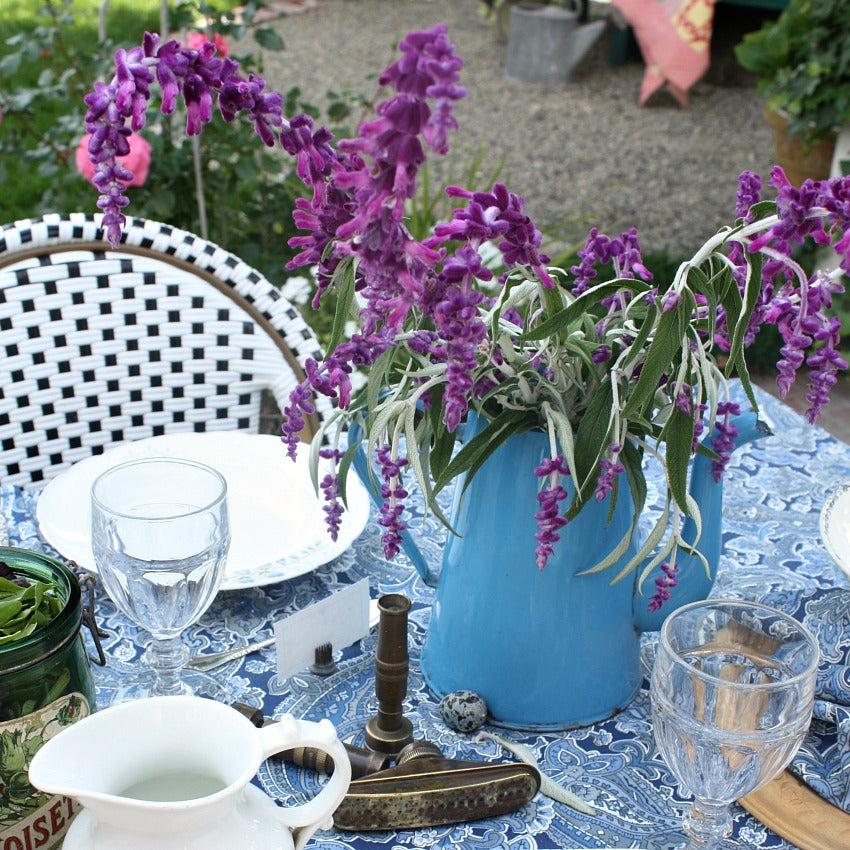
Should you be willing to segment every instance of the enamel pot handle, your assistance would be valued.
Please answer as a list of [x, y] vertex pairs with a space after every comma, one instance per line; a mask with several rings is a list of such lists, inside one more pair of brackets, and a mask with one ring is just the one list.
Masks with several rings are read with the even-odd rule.
[[[379, 476], [370, 466], [366, 453], [362, 445], [358, 445], [353, 458], [353, 465], [375, 506], [380, 509], [383, 502], [380, 492], [379, 481]], [[403, 529], [401, 533], [401, 547], [424, 582], [431, 587], [436, 587], [437, 578], [431, 570], [424, 556], [407, 529]], [[356, 420], [350, 423], [348, 430], [348, 440], [349, 446], [355, 445], [361, 438], [362, 430]]]
[[329, 720], [323, 719], [318, 723], [294, 718], [287, 714], [276, 723], [258, 729], [265, 759], [284, 750], [299, 747], [313, 747], [326, 753], [333, 759], [334, 771], [318, 795], [303, 804], [279, 809], [277, 814], [280, 821], [292, 830], [295, 850], [300, 850], [317, 829], [332, 827], [332, 815], [347, 792], [351, 778], [351, 767], [348, 755]]

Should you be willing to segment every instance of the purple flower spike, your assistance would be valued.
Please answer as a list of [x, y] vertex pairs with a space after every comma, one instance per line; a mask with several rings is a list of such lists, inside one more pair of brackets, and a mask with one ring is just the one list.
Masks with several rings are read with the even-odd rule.
[[320, 458], [333, 461], [334, 470], [325, 475], [319, 485], [326, 503], [323, 508], [326, 524], [328, 528], [329, 535], [333, 541], [337, 541], [341, 523], [341, 519], [344, 512], [339, 485], [339, 479], [336, 466], [345, 454], [341, 450], [324, 448], [319, 451]]
[[678, 585], [678, 566], [667, 562], [663, 562], [660, 567], [662, 575], [655, 579], [656, 590], [648, 604], [648, 610], [651, 612], [656, 612], [669, 600], [671, 593], [671, 589]]
[[287, 447], [287, 454], [294, 461], [297, 457], [297, 448], [301, 440], [300, 436], [306, 424], [303, 414], [311, 415], [315, 412], [309, 383], [305, 381], [297, 386], [290, 394], [289, 403], [283, 411], [284, 419], [281, 429], [283, 433], [282, 440]]
[[599, 502], [603, 501], [608, 494], [613, 491], [616, 477], [625, 471], [623, 465], [618, 462], [617, 458], [622, 450], [622, 446], [618, 444], [612, 444], [609, 449], [611, 454], [611, 460], [604, 458], [600, 461], [600, 474], [597, 480], [597, 487], [594, 494], [595, 501]]
[[386, 558], [391, 560], [398, 552], [402, 542], [401, 534], [407, 526], [400, 517], [404, 510], [403, 500], [409, 495], [401, 483], [401, 472], [409, 464], [406, 458], [393, 457], [390, 445], [377, 448], [376, 457], [381, 468], [382, 483], [381, 494], [384, 501], [380, 509], [380, 515], [377, 521], [385, 530], [381, 538]]
[[673, 310], [681, 303], [682, 299], [680, 294], [672, 290], [668, 290], [661, 298], [661, 307], [662, 313], [667, 313]]
[[115, 55], [115, 76], [109, 85], [97, 83], [94, 91], [86, 96], [86, 128], [91, 137], [89, 144], [90, 161], [95, 165], [95, 183], [101, 192], [97, 205], [104, 211], [103, 223], [113, 247], [120, 242], [120, 231], [126, 220], [121, 210], [128, 204], [122, 194], [133, 175], [116, 165], [116, 157], [126, 154], [129, 149], [127, 136], [145, 126], [145, 114], [152, 95], [151, 85], [155, 80], [162, 92], [161, 112], [168, 115], [174, 111], [178, 98], [182, 96], [187, 112], [187, 135], [197, 135], [212, 118], [214, 102], [219, 97], [220, 110], [225, 120], [232, 120], [238, 112], [247, 112], [262, 140], [268, 145], [274, 144], [273, 127], [283, 127], [282, 100], [279, 95], [264, 93], [264, 79], [251, 75], [247, 81], [235, 75], [239, 63], [217, 58], [215, 45], [207, 41], [198, 51], [182, 46], [174, 40], [161, 45], [158, 35], [146, 33], [141, 47], [129, 50], [119, 49]]
[[735, 440], [739, 433], [737, 427], [731, 420], [731, 416], [740, 415], [740, 406], [734, 402], [720, 402], [717, 406], [717, 419], [715, 427], [718, 433], [712, 438], [711, 443], [713, 449], [720, 458], [712, 462], [712, 474], [715, 481], [719, 483], [728, 464], [735, 446]]
[[636, 274], [645, 281], [652, 280], [652, 275], [642, 262], [636, 229], [632, 228], [621, 234], [618, 239], [612, 239], [601, 233], [594, 227], [590, 232], [583, 249], [578, 251], [580, 264], [569, 269], [574, 276], [573, 294], [580, 295], [589, 287], [597, 273], [597, 265], [606, 265], [613, 262], [615, 275], [622, 278], [633, 278]]
[[535, 551], [538, 569], [543, 570], [553, 552], [554, 544], [560, 540], [559, 529], [567, 524], [566, 518], [561, 515], [559, 505], [568, 495], [566, 491], [558, 482], [558, 475], [568, 475], [569, 471], [563, 456], [559, 455], [554, 458], [544, 460], [534, 471], [536, 476], [549, 479], [548, 484], [539, 492], [537, 497], [539, 508], [535, 515], [539, 530], [534, 536], [538, 544]]

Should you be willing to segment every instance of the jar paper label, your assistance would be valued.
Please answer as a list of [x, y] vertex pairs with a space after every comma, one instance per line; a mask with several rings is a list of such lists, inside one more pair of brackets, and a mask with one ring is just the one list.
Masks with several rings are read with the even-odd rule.
[[60, 847], [67, 828], [79, 807], [77, 803], [69, 798], [44, 793], [28, 784], [28, 770], [30, 761], [41, 746], [65, 727], [90, 714], [90, 708], [85, 697], [80, 692], [65, 695], [37, 711], [4, 723], [0, 723], [0, 850], [52, 850]]

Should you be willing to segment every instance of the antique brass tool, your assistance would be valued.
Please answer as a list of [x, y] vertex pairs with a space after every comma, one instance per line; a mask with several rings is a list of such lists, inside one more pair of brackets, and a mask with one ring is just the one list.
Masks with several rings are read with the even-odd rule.
[[394, 830], [427, 827], [470, 821], [497, 816], [517, 810], [534, 797], [540, 787], [541, 777], [536, 768], [522, 763], [493, 763], [445, 758], [436, 746], [428, 742], [415, 742], [402, 749], [395, 766], [363, 777], [351, 782], [348, 792], [334, 814], [334, 824], [338, 829], [352, 831]]
[[379, 702], [378, 713], [367, 721], [365, 733], [365, 744], [368, 749], [394, 757], [408, 744], [413, 741], [412, 722], [403, 715], [403, 701], [406, 694], [409, 668], [409, 659], [407, 642], [408, 614], [411, 604], [410, 600], [402, 594], [385, 594], [378, 601], [380, 616], [377, 648], [375, 662], [375, 689]]

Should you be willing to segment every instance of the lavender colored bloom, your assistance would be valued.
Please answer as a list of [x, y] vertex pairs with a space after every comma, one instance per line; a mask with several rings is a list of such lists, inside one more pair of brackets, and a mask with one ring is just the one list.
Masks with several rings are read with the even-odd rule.
[[284, 420], [281, 426], [283, 434], [281, 439], [287, 447], [287, 454], [292, 460], [296, 459], [298, 445], [301, 441], [300, 436], [306, 424], [303, 414], [312, 415], [315, 411], [315, 407], [312, 402], [312, 395], [309, 384], [306, 380], [297, 386], [290, 394], [289, 403], [283, 410]]
[[609, 450], [611, 454], [611, 459], [603, 458], [600, 462], [600, 474], [597, 479], [597, 487], [594, 493], [594, 497], [595, 501], [599, 502], [603, 501], [608, 494], [613, 491], [616, 477], [625, 471], [623, 465], [619, 463], [617, 459], [622, 449], [621, 444], [610, 444]]
[[383, 501], [377, 523], [385, 529], [381, 539], [387, 559], [393, 558], [399, 551], [402, 540], [401, 533], [407, 528], [401, 516], [404, 510], [403, 500], [409, 495], [400, 482], [402, 471], [408, 464], [407, 459], [393, 456], [390, 445], [377, 448], [376, 457], [381, 468], [382, 484], [381, 493]]
[[651, 280], [653, 276], [642, 262], [636, 229], [632, 228], [621, 234], [618, 239], [612, 239], [601, 233], [594, 227], [590, 232], [583, 249], [578, 251], [580, 265], [571, 267], [570, 271], [574, 276], [573, 293], [577, 295], [585, 291], [590, 285], [597, 272], [597, 265], [613, 264], [615, 276], [619, 278], [632, 278], [636, 275], [646, 281]]
[[319, 450], [319, 456], [324, 459], [333, 461], [334, 471], [327, 473], [323, 478], [319, 485], [326, 503], [323, 507], [326, 523], [330, 537], [333, 541], [337, 540], [341, 524], [341, 520], [344, 509], [341, 498], [338, 473], [335, 467], [345, 454], [337, 449], [324, 448]]
[[753, 220], [751, 209], [760, 199], [760, 194], [762, 187], [761, 177], [753, 172], [746, 170], [739, 175], [738, 182], [739, 185], [736, 197], [736, 217], [749, 221]]
[[656, 589], [648, 604], [648, 610], [651, 612], [657, 612], [669, 599], [671, 594], [670, 592], [678, 583], [678, 566], [667, 562], [663, 562], [660, 567], [662, 575], [655, 579], [655, 583]]
[[508, 268], [523, 264], [532, 268], [546, 287], [554, 288], [554, 282], [543, 265], [550, 259], [539, 252], [542, 236], [524, 210], [524, 199], [508, 190], [503, 184], [496, 183], [490, 192], [473, 192], [454, 186], [448, 187], [447, 194], [452, 197], [460, 197], [469, 200], [467, 206], [455, 209], [452, 220], [444, 224], [438, 224], [434, 229], [434, 236], [424, 243], [430, 247], [438, 247], [447, 241], [463, 240], [476, 249], [484, 242], [499, 240], [498, 247]]
[[692, 389], [689, 384], [684, 383], [674, 399], [674, 407], [687, 416], [693, 416], [693, 406]]
[[445, 290], [444, 296], [435, 306], [433, 312], [435, 324], [441, 338], [446, 341], [447, 366], [446, 371], [446, 387], [443, 398], [444, 410], [444, 421], [449, 431], [454, 431], [467, 412], [473, 381], [472, 373], [476, 365], [475, 351], [479, 343], [486, 337], [487, 329], [478, 314], [478, 306], [484, 299], [483, 293], [472, 288], [473, 278], [490, 279], [493, 274], [482, 265], [480, 256], [471, 246], [464, 246], [445, 262], [440, 278]]
[[810, 375], [810, 387], [806, 397], [810, 404], [806, 412], [807, 419], [811, 424], [816, 421], [825, 405], [829, 402], [829, 391], [837, 381], [836, 371], [848, 368], [847, 362], [835, 348], [840, 342], [840, 319], [833, 317], [815, 332], [815, 339], [824, 344], [806, 359], [806, 363], [812, 371]]
[[712, 437], [711, 444], [714, 451], [718, 455], [718, 459], [712, 462], [712, 475], [715, 481], [719, 482], [728, 464], [735, 446], [735, 440], [739, 433], [736, 425], [732, 422], [730, 417], [740, 415], [740, 406], [734, 402], [720, 402], [717, 406], [717, 419], [715, 428], [718, 433]]
[[567, 524], [566, 518], [561, 515], [559, 505], [568, 495], [565, 489], [558, 484], [558, 475], [568, 475], [569, 471], [563, 456], [559, 455], [545, 460], [534, 470], [536, 476], [549, 479], [546, 486], [541, 489], [537, 497], [539, 508], [535, 515], [539, 530], [534, 536], [538, 544], [535, 550], [538, 569], [542, 570], [553, 552], [554, 544], [560, 540], [559, 529]]
[[818, 215], [808, 215], [811, 211], [822, 203], [822, 185], [818, 182], [806, 179], [800, 187], [795, 187], [788, 180], [781, 167], [775, 166], [771, 173], [770, 184], [777, 189], [776, 207], [779, 221], [773, 228], [751, 242], [749, 248], [751, 252], [760, 250], [772, 241], [779, 240], [793, 244], [801, 244], [808, 235], [818, 244], [828, 244], [830, 239], [825, 230], [823, 219]]
[[447, 135], [449, 130], [457, 129], [451, 106], [452, 102], [462, 99], [468, 93], [464, 87], [457, 85], [463, 62], [454, 52], [454, 46], [448, 42], [446, 24], [440, 24], [428, 30], [409, 33], [399, 44], [398, 48], [403, 54], [402, 58], [387, 69], [379, 79], [380, 85], [391, 85], [399, 93], [412, 96], [421, 101], [427, 98], [436, 100], [435, 110], [428, 114], [422, 127], [422, 132], [426, 142], [435, 152], [445, 154], [448, 149]]
[[86, 129], [91, 135], [89, 146], [90, 159], [95, 166], [94, 182], [101, 193], [97, 203], [104, 213], [103, 224], [110, 242], [115, 246], [120, 242], [121, 228], [126, 220], [121, 210], [129, 203], [123, 194], [133, 175], [116, 164], [116, 159], [129, 151], [128, 136], [144, 127], [146, 110], [152, 95], [150, 85], [156, 80], [162, 91], [162, 113], [168, 114], [174, 111], [178, 97], [182, 96], [187, 112], [187, 135], [197, 135], [212, 118], [215, 97], [224, 95], [219, 107], [225, 120], [232, 120], [238, 111], [247, 111], [261, 139], [268, 145], [275, 143], [271, 127], [283, 126], [281, 96], [263, 93], [264, 81], [252, 75], [246, 81], [236, 76], [237, 62], [216, 58], [216, 47], [209, 41], [196, 51], [172, 41], [160, 45], [159, 35], [146, 33], [141, 47], [117, 50], [115, 56], [115, 76], [110, 84], [96, 83], [94, 91], [86, 96]]
[[661, 307], [662, 313], [667, 313], [673, 310], [681, 303], [682, 299], [681, 295], [673, 290], [667, 290], [661, 298]]

